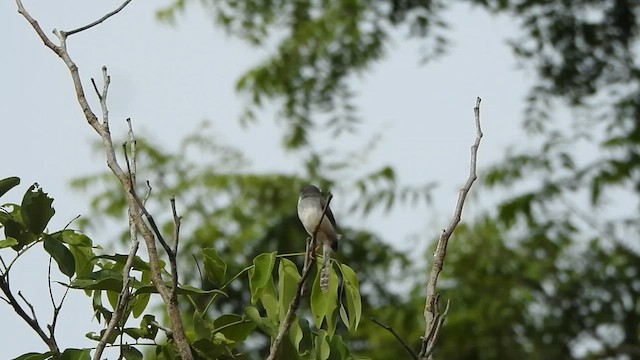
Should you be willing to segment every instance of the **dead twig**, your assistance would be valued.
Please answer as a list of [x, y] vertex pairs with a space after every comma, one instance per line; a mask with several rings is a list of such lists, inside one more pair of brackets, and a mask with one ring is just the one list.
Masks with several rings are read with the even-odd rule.
[[473, 184], [477, 178], [477, 152], [483, 135], [480, 122], [480, 106], [481, 100], [478, 96], [474, 110], [476, 134], [475, 140], [471, 148], [471, 155], [469, 176], [465, 184], [460, 190], [454, 214], [449, 225], [442, 233], [439, 239], [434, 256], [434, 261], [427, 286], [426, 299], [424, 314], [426, 324], [421, 349], [418, 355], [419, 359], [431, 359], [440, 330], [445, 319], [449, 306], [449, 301], [447, 301], [447, 306], [444, 312], [440, 313], [438, 306], [439, 295], [436, 291], [437, 283], [440, 274], [443, 268], [448, 242], [456, 227], [461, 219], [463, 209], [466, 198]]
[[369, 319], [376, 324], [380, 326], [391, 333], [396, 339], [411, 356], [412, 359], [417, 360], [418, 358], [417, 354], [410, 348], [398, 334], [394, 331], [392, 327], [385, 324], [372, 317]]

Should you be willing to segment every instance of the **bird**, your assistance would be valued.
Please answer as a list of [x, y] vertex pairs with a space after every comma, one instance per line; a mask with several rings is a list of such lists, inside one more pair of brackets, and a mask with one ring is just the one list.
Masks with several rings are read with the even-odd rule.
[[341, 237], [339, 233], [333, 214], [329, 206], [326, 210], [325, 216], [323, 218], [323, 210], [327, 203], [319, 188], [313, 185], [306, 185], [301, 189], [298, 201], [297, 208], [298, 216], [307, 233], [312, 237], [317, 226], [318, 228], [316, 239], [317, 243], [321, 244], [323, 251], [323, 261], [320, 278], [320, 289], [325, 294], [328, 290], [330, 274], [330, 252], [338, 250], [338, 243]]

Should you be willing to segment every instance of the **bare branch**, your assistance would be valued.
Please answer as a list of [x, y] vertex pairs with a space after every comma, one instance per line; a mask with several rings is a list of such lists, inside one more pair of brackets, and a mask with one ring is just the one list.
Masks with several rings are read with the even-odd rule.
[[311, 269], [315, 263], [315, 258], [312, 256], [315, 248], [317, 234], [328, 209], [333, 196], [329, 194], [325, 205], [323, 209], [322, 215], [312, 234], [311, 239], [309, 239], [305, 255], [308, 259], [308, 261], [305, 259], [306, 266], [304, 268], [300, 279], [298, 282], [297, 290], [294, 297], [291, 301], [284, 319], [281, 323], [276, 337], [270, 348], [270, 353], [267, 360], [275, 360], [278, 352], [279, 347], [292, 323], [304, 292], [304, 286], [305, 284]]
[[390, 332], [409, 354], [411, 355], [412, 359], [417, 360], [418, 358], [417, 354], [410, 348], [398, 334], [394, 331], [392, 327], [382, 323], [376, 319], [372, 317], [369, 319], [386, 330]]
[[177, 297], [178, 283], [177, 260], [176, 258], [179, 240], [179, 236], [181, 221], [181, 217], [177, 213], [175, 201], [175, 196], [171, 196], [170, 201], [174, 224], [173, 244], [173, 248], [171, 249], [171, 253], [168, 253], [171, 268], [172, 282], [171, 297], [175, 299]]
[[48, 337], [38, 323], [33, 306], [24, 298], [19, 291], [18, 294], [25, 302], [29, 307], [33, 317], [29, 316], [18, 302], [13, 294], [5, 277], [0, 277], [0, 288], [7, 298], [1, 298], [13, 307], [15, 312], [30, 326], [47, 345], [49, 349], [59, 355], [59, 349], [57, 344], [54, 339]]
[[[128, 256], [122, 271], [123, 280], [122, 281], [123, 285], [118, 297], [116, 308], [107, 326], [103, 335], [96, 348], [93, 359], [98, 360], [100, 359], [110, 336], [120, 322], [122, 318], [131, 293], [130, 294], [129, 284], [131, 280], [130, 274], [139, 246], [137, 228], [131, 211], [136, 211], [130, 207], [129, 210], [129, 225], [131, 244]], [[136, 157], [135, 148], [135, 138], [131, 124], [130, 119], [127, 119], [129, 130], [129, 134], [131, 141], [132, 153], [131, 164], [128, 158], [126, 144], [124, 144], [124, 153], [129, 175], [129, 180], [134, 188], [136, 184], [135, 181], [136, 177], [135, 170]], [[103, 98], [99, 95], [101, 102]]]
[[476, 101], [476, 105], [474, 109], [476, 133], [476, 137], [471, 149], [471, 155], [469, 176], [466, 182], [459, 192], [459, 195], [454, 214], [449, 225], [442, 233], [437, 244], [434, 260], [427, 287], [424, 315], [426, 324], [425, 330], [425, 334], [422, 338], [422, 344], [420, 353], [418, 355], [420, 359], [431, 359], [434, 346], [449, 306], [449, 302], [447, 302], [447, 308], [443, 314], [440, 314], [438, 307], [438, 300], [439, 296], [436, 292], [437, 282], [443, 266], [449, 239], [457, 226], [461, 219], [464, 204], [471, 187], [477, 178], [477, 152], [483, 135], [480, 122], [480, 107], [481, 99], [478, 97]]
[[[79, 73], [78, 68], [67, 51], [66, 42], [67, 36], [78, 29], [67, 32], [53, 30], [60, 42], [59, 46], [52, 43], [50, 39], [46, 36], [39, 25], [24, 8], [20, 0], [16, 0], [18, 11], [31, 25], [47, 47], [60, 57], [69, 70], [78, 102], [88, 123], [100, 135], [105, 151], [106, 161], [109, 168], [120, 182], [124, 189], [130, 211], [129, 213], [137, 229], [143, 237], [146, 245], [151, 271], [151, 279], [166, 306], [171, 319], [175, 342], [179, 350], [181, 358], [185, 360], [192, 360], [193, 356], [182, 325], [182, 320], [177, 302], [171, 299], [170, 292], [164, 283], [159, 265], [159, 259], [156, 246], [156, 236], [166, 249], [168, 248], [149, 213], [135, 193], [135, 188], [127, 174], [122, 169], [117, 160], [109, 128], [108, 110], [106, 101], [108, 88], [110, 81], [106, 67], [102, 67], [103, 79], [103, 90], [99, 97], [102, 111], [102, 124], [98, 119], [87, 100], [85, 91]], [[142, 215], [148, 220], [153, 232], [146, 223]], [[98, 21], [95, 25], [89, 24], [93, 27], [102, 21]], [[101, 20], [107, 19], [110, 15]]]
[[80, 32], [84, 31], [93, 27], [103, 22], [109, 18], [115, 15], [125, 8], [132, 0], [127, 0], [115, 10], [105, 15], [99, 19], [91, 23], [76, 29], [70, 31], [64, 32], [67, 37]]
[[168, 338], [173, 338], [173, 330], [162, 325], [155, 321], [151, 321], [149, 324], [163, 331], [164, 331]]

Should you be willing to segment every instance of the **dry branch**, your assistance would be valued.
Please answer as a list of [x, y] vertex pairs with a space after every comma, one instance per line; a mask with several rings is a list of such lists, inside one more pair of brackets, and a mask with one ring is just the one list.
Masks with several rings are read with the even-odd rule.
[[424, 314], [426, 324], [424, 336], [421, 338], [422, 342], [421, 350], [418, 355], [420, 359], [431, 359], [440, 331], [445, 319], [449, 306], [449, 300], [445, 309], [442, 313], [438, 305], [439, 295], [436, 291], [437, 283], [439, 276], [442, 271], [448, 243], [449, 239], [460, 221], [465, 201], [471, 187], [477, 178], [476, 168], [477, 153], [483, 134], [481, 130], [480, 119], [480, 106], [481, 100], [478, 96], [474, 110], [476, 133], [476, 138], [471, 148], [471, 155], [469, 176], [464, 186], [460, 189], [456, 207], [453, 216], [449, 225], [442, 233], [437, 244], [432, 268], [427, 286]]
[[[122, 169], [117, 160], [109, 127], [108, 110], [106, 101], [108, 88], [110, 81], [106, 67], [102, 67], [103, 79], [103, 92], [98, 91], [102, 114], [102, 123], [88, 103], [78, 68], [69, 55], [66, 42], [68, 36], [88, 29], [98, 24], [122, 10], [131, 0], [125, 1], [119, 8], [90, 24], [68, 32], [54, 30], [54, 34], [58, 37], [60, 45], [56, 45], [46, 35], [38, 23], [27, 11], [20, 0], [15, 0], [20, 14], [28, 21], [45, 45], [60, 57], [68, 68], [71, 76], [78, 102], [88, 123], [101, 137], [106, 157], [107, 165], [123, 186], [126, 198], [130, 209], [129, 214], [135, 224], [137, 231], [144, 239], [147, 249], [151, 271], [151, 279], [167, 308], [172, 324], [174, 339], [182, 359], [187, 360], [193, 359], [190, 347], [186, 338], [177, 302], [163, 281], [159, 264], [159, 258], [156, 246], [156, 235], [164, 248], [168, 248], [150, 215], [136, 194], [134, 185], [129, 175]], [[169, 249], [168, 253], [170, 260], [175, 262], [175, 255]], [[153, 229], [152, 231], [145, 221], [145, 217]], [[98, 86], [93, 86], [97, 90]]]

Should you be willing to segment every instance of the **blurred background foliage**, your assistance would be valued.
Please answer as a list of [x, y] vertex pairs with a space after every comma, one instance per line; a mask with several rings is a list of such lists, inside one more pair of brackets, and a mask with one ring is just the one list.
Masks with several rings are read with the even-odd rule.
[[[491, 166], [480, 164], [481, 192], [499, 196], [495, 209], [467, 222], [454, 234], [443, 275], [443, 299], [451, 298], [452, 304], [436, 356], [449, 359], [505, 359], [640, 358], [640, 262], [638, 256], [640, 173], [640, 70], [637, 62], [640, 2], [625, 0], [577, 0], [573, 1], [499, 0], [440, 1], [434, 0], [229, 0], [176, 0], [156, 13], [161, 20], [179, 23], [182, 9], [201, 5], [230, 35], [272, 51], [238, 80], [236, 89], [248, 99], [242, 121], [248, 124], [260, 118], [260, 108], [274, 103], [285, 126], [282, 146], [302, 156], [305, 169], [299, 174], [255, 173], [239, 150], [219, 142], [220, 134], [198, 131], [172, 153], [149, 141], [139, 141], [139, 171], [155, 187], [149, 201], [156, 214], [167, 213], [166, 200], [175, 192], [185, 216], [181, 266], [184, 282], [200, 282], [191, 256], [204, 246], [214, 246], [229, 264], [229, 274], [244, 268], [256, 254], [269, 251], [301, 252], [304, 235], [293, 211], [300, 185], [311, 181], [325, 188], [355, 191], [352, 211], [365, 213], [377, 207], [390, 211], [399, 203], [427, 200], [433, 183], [407, 188], [396, 178], [392, 164], [366, 173], [353, 153], [329, 158], [308, 148], [309, 137], [319, 129], [330, 129], [334, 136], [366, 126], [358, 117], [350, 81], [384, 59], [391, 35], [404, 32], [425, 46], [420, 62], [446, 55], [447, 27], [443, 14], [452, 3], [466, 3], [495, 14], [516, 18], [521, 30], [509, 40], [514, 54], [524, 68], [534, 71], [538, 80], [529, 93], [521, 122], [532, 140], [527, 148], [510, 148], [502, 161]], [[412, 346], [417, 347], [423, 324], [424, 282], [430, 250], [421, 264], [411, 263], [384, 240], [364, 229], [347, 228], [339, 254], [361, 277], [365, 319], [371, 316], [389, 325]], [[376, 359], [396, 359], [404, 351], [390, 333], [369, 321], [364, 321], [357, 335], [350, 338], [352, 349]], [[103, 174], [74, 180], [75, 188], [103, 190], [92, 199], [96, 213], [125, 219], [124, 199], [109, 176]], [[249, 292], [239, 282], [215, 313], [241, 309]], [[570, 106], [571, 121], [558, 121], [556, 109]], [[407, 291], [391, 291], [389, 281], [399, 281]], [[345, 171], [358, 176], [342, 180]]]

